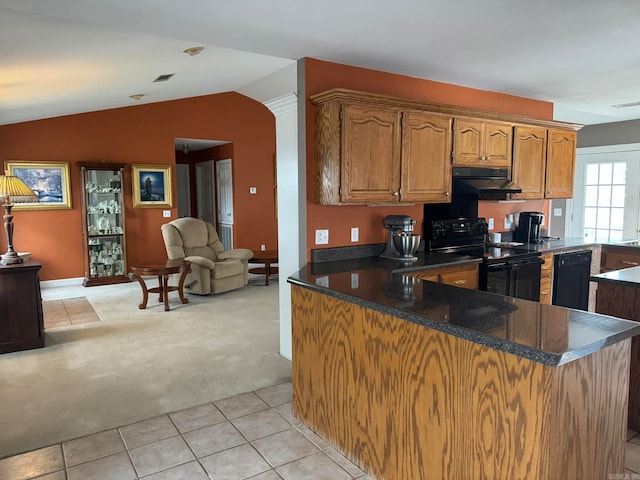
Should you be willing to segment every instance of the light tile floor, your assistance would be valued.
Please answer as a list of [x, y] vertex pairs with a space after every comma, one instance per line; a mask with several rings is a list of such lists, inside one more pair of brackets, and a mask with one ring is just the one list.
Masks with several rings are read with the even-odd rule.
[[285, 383], [135, 423], [0, 460], [0, 480], [135, 480], [139, 479], [158, 480], [245, 480], [371, 480], [361, 470], [292, 416], [291, 409], [291, 383]]
[[86, 297], [77, 297], [67, 299], [43, 301], [43, 321], [45, 330], [53, 328], [96, 322], [101, 320], [91, 304]]

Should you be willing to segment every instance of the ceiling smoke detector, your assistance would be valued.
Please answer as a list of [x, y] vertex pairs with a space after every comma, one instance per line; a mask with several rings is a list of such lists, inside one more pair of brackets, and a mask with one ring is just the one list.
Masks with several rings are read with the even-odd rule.
[[141, 100], [144, 95], [145, 94], [133, 94], [135, 95], [130, 95], [130, 98], [137, 101]]
[[634, 101], [636, 102], [632, 102], [619, 104], [612, 105], [613, 108], [625, 108], [629, 107], [640, 106], [640, 101]]
[[184, 50], [183, 49], [183, 53], [185, 53], [191, 56], [194, 56], [199, 54], [204, 48], [205, 47], [192, 47]]

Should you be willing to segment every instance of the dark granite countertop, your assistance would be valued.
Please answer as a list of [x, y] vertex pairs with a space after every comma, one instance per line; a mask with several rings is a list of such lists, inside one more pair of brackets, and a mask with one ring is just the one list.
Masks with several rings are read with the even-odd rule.
[[589, 280], [600, 283], [607, 283], [636, 288], [640, 287], [640, 266], [627, 268], [604, 273], [597, 275], [591, 276]]
[[622, 340], [640, 334], [640, 323], [623, 320], [612, 317], [498, 295], [486, 292], [459, 288], [416, 279], [402, 274], [412, 271], [478, 262], [478, 259], [445, 254], [420, 255], [419, 260], [410, 264], [377, 258], [368, 258], [308, 264], [287, 280], [291, 283], [418, 324], [547, 365], [556, 366], [590, 354]]

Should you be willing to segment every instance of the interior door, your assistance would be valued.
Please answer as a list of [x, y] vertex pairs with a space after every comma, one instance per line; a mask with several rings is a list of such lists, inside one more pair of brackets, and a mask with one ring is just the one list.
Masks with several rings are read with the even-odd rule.
[[191, 216], [191, 205], [190, 184], [189, 165], [185, 164], [176, 164], [177, 201], [178, 217], [181, 218]]
[[215, 203], [215, 186], [214, 163], [212, 159], [208, 161], [200, 162], [196, 163], [197, 214], [199, 219], [215, 225], [216, 224]]
[[231, 159], [216, 161], [216, 175], [217, 191], [218, 207], [219, 223], [224, 224], [233, 225], [234, 221], [233, 202], [232, 166]]

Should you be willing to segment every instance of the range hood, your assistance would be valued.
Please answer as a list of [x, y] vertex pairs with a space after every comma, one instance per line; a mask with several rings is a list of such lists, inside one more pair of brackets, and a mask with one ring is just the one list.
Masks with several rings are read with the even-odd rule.
[[520, 193], [522, 190], [508, 179], [509, 172], [508, 168], [463, 167], [453, 167], [453, 194], [479, 195], [479, 199], [506, 199], [506, 194]]

